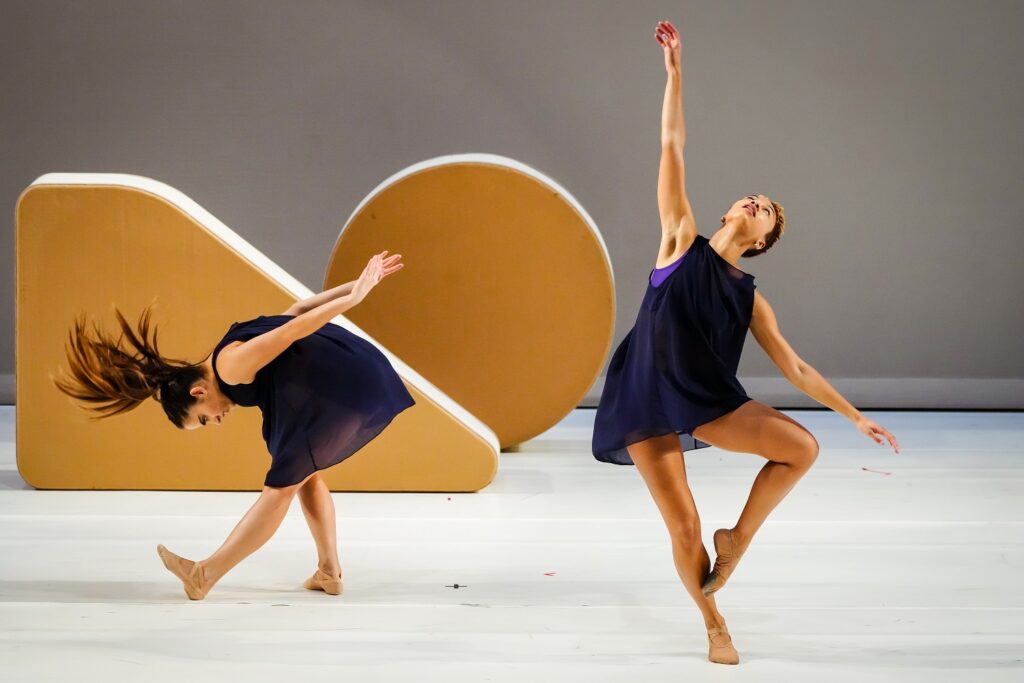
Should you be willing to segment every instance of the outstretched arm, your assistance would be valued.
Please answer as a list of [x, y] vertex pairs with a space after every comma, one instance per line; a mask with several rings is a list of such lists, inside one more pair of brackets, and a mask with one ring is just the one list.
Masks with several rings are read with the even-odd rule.
[[[350, 294], [356, 281], [353, 280], [297, 302], [284, 311], [284, 315], [300, 315], [328, 302]], [[401, 254], [396, 254], [383, 259], [383, 278], [404, 267], [400, 262]], [[387, 250], [380, 254], [386, 257]]]
[[756, 290], [750, 329], [756, 340], [790, 383], [815, 400], [850, 419], [860, 431], [881, 445], [885, 437], [898, 454], [899, 446], [894, 436], [885, 429], [865, 416], [851, 404], [814, 369], [799, 356], [782, 336], [773, 310], [765, 298]]
[[667, 76], [663, 104], [661, 134], [661, 154], [657, 194], [663, 234], [674, 233], [682, 243], [689, 243], [696, 233], [691, 207], [685, 191], [685, 169], [683, 153], [686, 136], [682, 91], [681, 42], [678, 32], [670, 22], [659, 22], [655, 32], [655, 39], [663, 49]]
[[218, 373], [223, 381], [229, 384], [244, 384], [252, 382], [257, 372], [268, 364], [294, 342], [315, 332], [333, 319], [361, 302], [384, 276], [383, 253], [372, 257], [359, 278], [354, 282], [347, 293], [324, 302], [300, 314], [281, 326], [244, 342], [227, 346], [221, 351], [216, 360]]

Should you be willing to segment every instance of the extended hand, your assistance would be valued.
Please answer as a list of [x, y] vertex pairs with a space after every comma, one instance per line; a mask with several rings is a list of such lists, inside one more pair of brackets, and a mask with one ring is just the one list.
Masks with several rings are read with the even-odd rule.
[[384, 263], [383, 254], [376, 254], [369, 260], [362, 273], [353, 286], [352, 293], [357, 301], [362, 301], [370, 291], [384, 277]]
[[893, 435], [884, 428], [871, 420], [863, 416], [855, 422], [858, 430], [873, 439], [876, 443], [885, 445], [882, 436], [891, 444], [897, 454], [899, 453], [899, 448], [898, 443]]
[[677, 30], [670, 22], [664, 21], [659, 21], [656, 27], [655, 36], [656, 41], [663, 47], [666, 70], [670, 73], [679, 71], [681, 60], [681, 40]]
[[384, 257], [382, 262], [383, 270], [382, 278], [400, 270], [405, 265], [400, 263], [401, 255], [397, 254], [390, 256], [386, 256], [388, 252], [387, 249], [379, 254]]

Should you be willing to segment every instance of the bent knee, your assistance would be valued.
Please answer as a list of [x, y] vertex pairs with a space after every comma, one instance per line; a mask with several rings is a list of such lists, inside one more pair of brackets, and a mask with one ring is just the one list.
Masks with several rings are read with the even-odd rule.
[[814, 436], [808, 430], [801, 430], [800, 435], [796, 440], [794, 448], [794, 459], [792, 464], [802, 468], [810, 468], [816, 460], [820, 451], [820, 447]]
[[763, 457], [775, 462], [802, 469], [810, 468], [817, 458], [820, 449], [817, 441], [811, 433], [802, 427], [795, 427], [783, 436], [773, 443], [771, 448], [761, 453]]
[[674, 544], [675, 544], [687, 549], [696, 547], [702, 544], [701, 532], [699, 519], [695, 517], [689, 517], [674, 521], [668, 524], [668, 530]]

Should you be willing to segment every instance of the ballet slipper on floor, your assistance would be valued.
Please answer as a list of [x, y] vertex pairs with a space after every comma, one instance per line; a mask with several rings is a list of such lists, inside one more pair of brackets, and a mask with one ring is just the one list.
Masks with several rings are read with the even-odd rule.
[[708, 660], [715, 663], [736, 665], [739, 661], [739, 655], [732, 643], [731, 636], [728, 631], [726, 625], [722, 625], [708, 630], [709, 650]]
[[343, 584], [341, 576], [332, 576], [318, 568], [314, 575], [305, 581], [303, 585], [306, 589], [313, 590], [321, 590], [331, 595], [337, 595], [341, 593], [343, 589]]
[[192, 600], [200, 600], [205, 598], [211, 586], [207, 584], [202, 565], [198, 562], [192, 562], [173, 553], [162, 545], [157, 545], [157, 551], [165, 567], [182, 581], [186, 595]]
[[733, 572], [741, 557], [742, 553], [736, 544], [731, 529], [719, 529], [714, 533], [713, 540], [717, 556], [713, 568], [702, 585], [703, 596], [708, 597], [723, 587]]

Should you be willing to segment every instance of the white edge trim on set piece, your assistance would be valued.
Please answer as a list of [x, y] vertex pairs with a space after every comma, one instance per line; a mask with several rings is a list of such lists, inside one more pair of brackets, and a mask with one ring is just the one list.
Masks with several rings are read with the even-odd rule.
[[549, 186], [567, 201], [578, 213], [597, 239], [606, 260], [614, 289], [614, 273], [608, 249], [601, 233], [595, 222], [579, 201], [567, 190], [554, 180], [526, 164], [504, 156], [486, 153], [465, 153], [437, 157], [416, 163], [401, 170], [386, 179], [364, 197], [343, 225], [335, 245], [335, 251], [342, 235], [365, 205], [386, 188], [404, 178], [426, 169], [461, 163], [477, 163], [509, 168], [520, 172]]
[[[180, 209], [272, 280], [298, 299], [309, 298], [313, 292], [193, 200], [177, 189], [158, 181], [146, 177], [127, 174], [103, 173], [48, 173], [37, 178], [30, 187], [49, 185], [119, 186], [140, 190], [153, 195]], [[480, 420], [384, 347], [351, 321], [339, 314], [332, 322], [373, 343], [387, 358], [402, 377], [488, 443], [496, 453], [500, 451], [500, 445], [495, 433]]]

